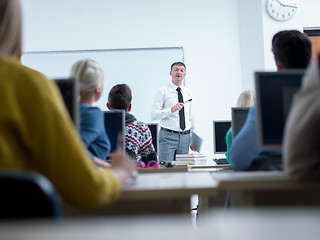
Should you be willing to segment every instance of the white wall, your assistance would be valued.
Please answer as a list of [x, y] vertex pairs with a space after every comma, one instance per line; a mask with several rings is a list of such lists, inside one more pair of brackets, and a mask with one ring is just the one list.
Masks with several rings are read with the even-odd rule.
[[278, 32], [282, 30], [290, 30], [294, 29], [303, 32], [303, 28], [308, 27], [320, 27], [320, 18], [319, 14], [320, 8], [320, 1], [316, 0], [299, 0], [299, 7], [297, 12], [293, 18], [288, 21], [283, 22], [279, 22], [274, 20], [269, 16], [265, 5], [266, 0], [262, 0], [263, 4], [263, 30], [264, 38], [265, 46], [264, 44], [265, 60], [265, 66], [266, 70], [275, 70], [276, 68], [271, 50], [271, 43], [273, 35]]
[[[272, 20], [266, 10], [266, 0], [163, 0], [159, 1], [145, 0], [90, 0], [22, 0], [24, 14], [24, 34], [25, 40], [24, 51], [32, 51], [130, 48], [182, 46], [184, 50], [187, 69], [186, 85], [193, 90], [198, 132], [204, 139], [203, 154], [213, 157], [212, 120], [231, 119], [230, 107], [234, 106], [238, 96], [243, 90], [254, 87], [253, 80], [253, 70], [274, 70], [275, 66], [271, 50], [271, 38], [277, 32], [284, 29], [303, 29], [303, 27], [320, 26], [320, 21], [318, 13], [320, 9], [320, 0], [301, 0], [299, 10], [294, 18], [288, 22], [283, 23]], [[170, 81], [169, 70], [168, 62], [168, 82]]]
[[241, 4], [239, 0], [239, 18], [240, 40], [241, 62], [241, 69], [242, 73], [241, 77], [242, 81], [242, 90], [254, 89], [254, 77], [253, 70], [263, 70], [265, 65], [264, 52], [264, 44], [262, 22], [263, 24], [262, 5], [263, 4], [261, 1], [253, 0], [241, 0]]
[[[205, 140], [203, 147], [204, 153], [209, 156], [213, 156], [212, 129], [212, 119], [230, 119], [230, 108], [235, 102], [235, 96], [239, 94], [241, 86], [238, 15], [237, 0], [199, 0], [195, 1], [191, 0], [180, 1], [176, 0], [164, 0], [160, 1], [140, 0], [135, 1], [127, 0], [88, 0], [22, 0], [25, 20], [24, 32], [25, 40], [24, 51], [35, 51], [85, 49], [102, 49], [180, 46], [184, 48], [187, 70], [186, 85], [194, 91], [194, 101], [197, 117], [198, 132]], [[170, 81], [169, 70], [170, 63], [168, 63], [168, 82]]]

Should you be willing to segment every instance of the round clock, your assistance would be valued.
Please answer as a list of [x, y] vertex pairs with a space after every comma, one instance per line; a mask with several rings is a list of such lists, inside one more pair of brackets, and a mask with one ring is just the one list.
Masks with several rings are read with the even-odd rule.
[[292, 18], [295, 14], [298, 8], [298, 0], [267, 0], [267, 9], [271, 17], [279, 21], [286, 21]]

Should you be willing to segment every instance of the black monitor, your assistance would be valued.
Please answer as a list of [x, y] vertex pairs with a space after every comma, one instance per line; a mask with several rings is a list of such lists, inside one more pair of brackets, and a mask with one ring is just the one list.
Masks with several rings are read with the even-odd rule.
[[54, 79], [59, 89], [64, 101], [65, 105], [72, 120], [78, 129], [79, 123], [78, 121], [79, 117], [79, 106], [77, 102], [77, 99], [79, 95], [78, 91], [77, 82], [72, 78], [69, 78], [65, 79]]
[[147, 124], [151, 132], [152, 138], [152, 142], [156, 152], [158, 153], [158, 124], [156, 123], [149, 123]]
[[111, 111], [106, 111], [104, 112], [104, 116], [105, 128], [111, 143], [111, 152], [118, 150], [125, 151], [125, 111], [123, 110], [113, 110]]
[[232, 110], [232, 138], [233, 138], [239, 133], [245, 122], [247, 117], [248, 112], [250, 108], [246, 107], [238, 107], [230, 109]]
[[257, 127], [259, 148], [264, 151], [282, 151], [282, 142], [285, 123], [290, 109], [293, 96], [299, 90], [304, 72], [304, 70], [283, 70], [276, 72], [255, 72], [255, 82], [257, 102], [256, 104], [257, 108]]
[[213, 135], [214, 143], [213, 141], [214, 147], [214, 153], [217, 154], [226, 154], [227, 150], [226, 139], [226, 135], [228, 131], [231, 127], [231, 122], [230, 120], [224, 121], [219, 121], [214, 120], [213, 123]]

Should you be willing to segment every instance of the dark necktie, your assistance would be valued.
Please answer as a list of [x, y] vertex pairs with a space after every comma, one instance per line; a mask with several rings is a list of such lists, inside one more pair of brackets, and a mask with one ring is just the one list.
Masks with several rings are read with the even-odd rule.
[[[184, 106], [179, 112], [180, 127], [183, 131], [185, 128], [185, 121]], [[177, 88], [178, 94], [178, 102], [184, 103], [183, 102], [183, 97], [181, 92], [181, 88], [179, 87]]]

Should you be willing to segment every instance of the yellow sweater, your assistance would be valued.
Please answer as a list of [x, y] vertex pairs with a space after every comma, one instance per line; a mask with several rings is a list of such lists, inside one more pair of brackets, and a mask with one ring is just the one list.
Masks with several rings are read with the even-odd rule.
[[87, 208], [100, 206], [112, 203], [120, 193], [120, 184], [111, 170], [100, 170], [96, 168], [86, 152], [78, 134], [66, 110], [59, 91], [52, 80], [48, 80], [43, 74], [24, 66], [16, 59], [0, 57], [0, 169], [27, 169], [36, 171], [46, 176], [55, 186], [62, 197], [69, 202], [77, 206]]

